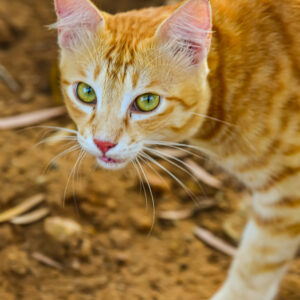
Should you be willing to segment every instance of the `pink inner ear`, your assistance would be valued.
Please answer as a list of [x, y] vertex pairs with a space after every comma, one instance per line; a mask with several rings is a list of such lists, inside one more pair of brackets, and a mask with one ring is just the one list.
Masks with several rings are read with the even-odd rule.
[[58, 26], [59, 41], [60, 45], [65, 48], [72, 48], [76, 42], [80, 40], [81, 31], [85, 29], [90, 30], [95, 30], [99, 24], [104, 20], [96, 7], [88, 0], [55, 0], [56, 11], [58, 18], [57, 28]]
[[165, 22], [159, 30], [166, 41], [176, 41], [186, 49], [188, 49], [188, 53], [192, 55], [192, 63], [196, 64], [202, 61], [209, 51], [211, 36], [211, 18], [210, 5], [208, 0], [190, 0], [177, 9], [173, 15]]
[[100, 16], [98, 12], [96, 7], [88, 0], [55, 0], [55, 5], [57, 14], [59, 18], [63, 18], [68, 16], [74, 13], [74, 12], [78, 13], [80, 12], [83, 14], [87, 13], [92, 17], [94, 17], [99, 18]]

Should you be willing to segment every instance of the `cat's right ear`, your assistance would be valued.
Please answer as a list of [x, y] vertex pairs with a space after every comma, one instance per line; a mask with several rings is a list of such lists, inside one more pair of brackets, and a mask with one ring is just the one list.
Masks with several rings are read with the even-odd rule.
[[82, 41], [87, 34], [95, 32], [99, 27], [104, 25], [104, 20], [100, 12], [94, 4], [88, 0], [55, 0], [55, 7], [58, 20], [57, 23], [49, 27], [57, 28], [58, 32], [58, 39], [60, 47], [66, 49], [71, 50]]
[[196, 65], [201, 62], [206, 58], [210, 48], [212, 23], [211, 10], [209, 0], [189, 0], [181, 4], [174, 13], [161, 24], [156, 33], [156, 38], [161, 46], [168, 49], [176, 56], [188, 60], [189, 64]]

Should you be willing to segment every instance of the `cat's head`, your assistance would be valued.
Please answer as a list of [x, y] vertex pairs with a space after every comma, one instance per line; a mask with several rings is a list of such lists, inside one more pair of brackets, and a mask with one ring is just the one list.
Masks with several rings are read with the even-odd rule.
[[60, 63], [62, 88], [67, 108], [78, 129], [78, 141], [84, 149], [96, 157], [101, 167], [113, 169], [122, 167], [135, 158], [144, 148], [155, 143], [176, 142], [189, 138], [198, 131], [203, 121], [197, 114], [205, 114], [209, 103], [210, 93], [207, 81], [208, 68], [206, 60], [210, 45], [211, 33], [211, 14], [208, 0], [190, 0], [178, 5], [146, 9], [113, 15], [100, 11], [88, 0], [56, 0], [57, 24], [59, 44], [61, 49], [61, 59]]

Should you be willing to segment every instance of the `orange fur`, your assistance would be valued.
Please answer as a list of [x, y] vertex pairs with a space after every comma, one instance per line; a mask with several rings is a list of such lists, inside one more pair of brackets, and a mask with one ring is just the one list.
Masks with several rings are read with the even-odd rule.
[[[212, 0], [212, 40], [209, 55], [195, 66], [187, 65], [188, 59], [173, 60], [169, 48], [164, 49], [162, 35], [171, 23], [164, 28], [164, 24], [185, 5], [205, 5], [205, 0], [191, 0], [186, 2], [158, 8], [151, 8], [112, 15], [102, 12], [100, 19], [105, 21], [93, 33], [89, 32], [76, 41], [76, 47], [70, 50], [62, 46], [61, 59], [61, 70], [66, 103], [82, 137], [93, 135], [119, 143], [126, 141], [128, 147], [132, 145], [130, 158], [135, 157], [143, 148], [143, 141], [179, 142], [187, 138], [222, 166], [235, 175], [254, 191], [253, 217], [246, 230], [244, 238], [225, 285], [213, 300], [271, 300], [275, 295], [280, 279], [297, 250], [300, 234], [300, 201], [298, 188], [300, 174], [300, 0]], [[131, 91], [154, 92], [166, 98], [165, 110], [133, 122], [130, 113], [122, 115], [121, 110], [125, 95], [131, 95]], [[79, 108], [70, 86], [78, 81], [95, 82], [101, 87], [101, 108], [92, 110]], [[204, 33], [208, 41], [211, 36]]]

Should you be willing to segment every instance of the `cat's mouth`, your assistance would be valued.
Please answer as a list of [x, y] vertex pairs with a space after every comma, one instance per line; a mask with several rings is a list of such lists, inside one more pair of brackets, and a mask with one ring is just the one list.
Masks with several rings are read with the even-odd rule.
[[104, 155], [105, 156], [100, 156], [99, 159], [103, 162], [113, 164], [122, 163], [125, 161], [123, 160], [119, 160], [109, 157], [108, 157]]
[[98, 164], [104, 168], [109, 169], [119, 169], [124, 167], [127, 163], [127, 161], [123, 159], [117, 159], [109, 157], [105, 155], [97, 157], [97, 160]]

